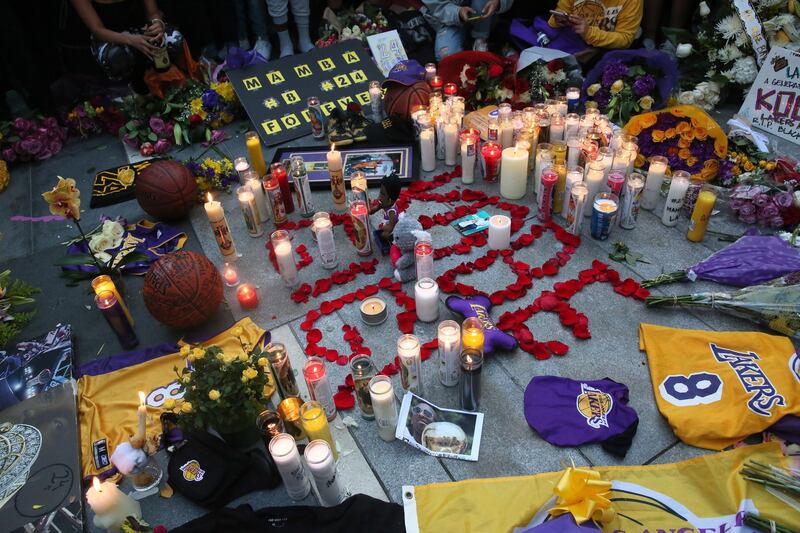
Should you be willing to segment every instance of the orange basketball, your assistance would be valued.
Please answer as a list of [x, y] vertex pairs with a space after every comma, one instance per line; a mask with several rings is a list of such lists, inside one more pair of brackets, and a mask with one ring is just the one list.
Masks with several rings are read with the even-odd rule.
[[194, 177], [184, 165], [171, 160], [161, 160], [153, 162], [138, 175], [135, 180], [135, 193], [137, 200], [144, 211], [154, 217], [166, 220], [174, 220], [184, 217], [197, 202], [198, 198], [198, 188]]
[[147, 308], [156, 319], [168, 326], [178, 328], [188, 328], [199, 325], [207, 321], [215, 314], [223, 296], [223, 284], [221, 276], [212, 262], [202, 254], [190, 251], [178, 251], [167, 254], [153, 263], [144, 278], [143, 298]]
[[419, 106], [428, 106], [429, 102], [430, 88], [426, 82], [422, 81], [418, 81], [408, 87], [398, 83], [391, 83], [384, 94], [384, 108], [388, 116], [399, 116], [405, 119], [409, 119], [411, 113]]

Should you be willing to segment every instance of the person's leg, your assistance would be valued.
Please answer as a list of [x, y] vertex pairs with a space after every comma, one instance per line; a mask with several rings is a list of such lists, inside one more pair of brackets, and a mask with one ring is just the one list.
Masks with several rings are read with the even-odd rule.
[[292, 13], [296, 26], [298, 34], [298, 46], [301, 52], [307, 52], [313, 49], [314, 45], [310, 39], [309, 28], [309, 17], [310, 15], [309, 0], [290, 0]]
[[[661, 20], [663, 0], [646, 0], [644, 4], [644, 13], [642, 25], [643, 29], [643, 44], [646, 49], [655, 49], [658, 36], [658, 30], [661, 25]], [[672, 2], [674, 4], [679, 2]]]
[[271, 44], [269, 40], [266, 13], [266, 7], [263, 0], [247, 0], [246, 10], [250, 24], [250, 30], [256, 39], [253, 49], [264, 57], [269, 61], [271, 54]]
[[[494, 16], [487, 19], [484, 19], [472, 24], [470, 33], [474, 40], [473, 50], [488, 51], [488, 40], [491, 30], [492, 24], [494, 20]], [[487, 0], [471, 0], [470, 7], [479, 15], [481, 14]]]
[[463, 50], [464, 32], [461, 26], [446, 26], [442, 25], [436, 30], [435, 43], [435, 52], [436, 60], [439, 61], [445, 57]]
[[234, 4], [235, 17], [236, 21], [236, 32], [239, 47], [243, 49], [248, 49], [250, 46], [250, 42], [248, 34], [248, 15], [244, 0], [233, 0]]
[[279, 39], [281, 51], [280, 52], [280, 57], [286, 57], [294, 54], [293, 46], [287, 25], [288, 21], [288, 0], [266, 0], [268, 11], [273, 20]]

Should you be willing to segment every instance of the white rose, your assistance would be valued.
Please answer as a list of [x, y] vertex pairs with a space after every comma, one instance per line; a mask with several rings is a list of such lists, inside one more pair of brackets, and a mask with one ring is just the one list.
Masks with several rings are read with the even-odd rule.
[[348, 38], [352, 35], [352, 33], [349, 27], [345, 27], [341, 32], [341, 36], [343, 39]]
[[95, 258], [97, 258], [100, 263], [103, 264], [108, 264], [111, 260], [111, 255], [105, 252], [99, 251], [101, 252], [96, 252], [93, 254]]
[[693, 91], [684, 91], [679, 94], [678, 99], [679, 103], [684, 104], [693, 104], [695, 100]]
[[795, 191], [793, 194], [793, 203], [794, 207], [799, 208], [800, 208], [800, 191]]
[[677, 45], [676, 52], [676, 57], [680, 58], [684, 58], [688, 57], [691, 53], [693, 48], [691, 43], [682, 43]]
[[102, 234], [96, 234], [91, 237], [89, 244], [90, 250], [93, 252], [100, 252], [104, 251], [113, 247], [114, 239], [106, 235]]
[[357, 36], [361, 34], [361, 31], [359, 27], [357, 26], [353, 26], [352, 33], [355, 36]]
[[703, 17], [705, 17], [709, 15], [711, 11], [709, 7], [705, 1], [701, 1], [699, 5], [699, 14]]
[[121, 224], [115, 221], [109, 220], [103, 221], [102, 233], [113, 238], [114, 239], [118, 239], [122, 237], [124, 233], [124, 229]]

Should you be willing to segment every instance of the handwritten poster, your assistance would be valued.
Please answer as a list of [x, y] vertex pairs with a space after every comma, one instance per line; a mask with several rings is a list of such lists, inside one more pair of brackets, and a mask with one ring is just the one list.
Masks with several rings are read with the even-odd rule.
[[755, 80], [739, 113], [744, 118], [752, 125], [796, 144], [800, 144], [800, 53], [791, 51], [784, 48], [776, 47], [770, 51]]
[[322, 111], [327, 118], [336, 108], [346, 110], [349, 103], [357, 102], [363, 106], [369, 104], [370, 98], [368, 90], [370, 81], [382, 81], [384, 77], [376, 67], [368, 52], [358, 40], [347, 40], [326, 47], [237, 70], [226, 71], [242, 104], [264, 143], [269, 146], [285, 142], [311, 133], [310, 116], [307, 106], [308, 97], [317, 96], [321, 103]]
[[400, 37], [396, 29], [366, 37], [376, 63], [385, 77], [389, 72], [398, 62], [409, 59], [408, 58]]

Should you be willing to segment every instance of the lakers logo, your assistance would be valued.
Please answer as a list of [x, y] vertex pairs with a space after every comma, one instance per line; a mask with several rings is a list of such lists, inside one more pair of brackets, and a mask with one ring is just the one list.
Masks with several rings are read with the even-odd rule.
[[600, 390], [583, 383], [581, 385], [581, 392], [576, 398], [576, 408], [581, 415], [587, 420], [587, 425], [595, 429], [603, 427], [609, 427], [607, 417], [613, 407], [613, 400], [610, 395]]
[[188, 481], [202, 481], [204, 476], [205, 472], [200, 466], [197, 460], [190, 460], [179, 468], [183, 473], [184, 479]]

